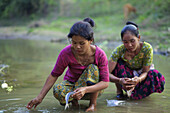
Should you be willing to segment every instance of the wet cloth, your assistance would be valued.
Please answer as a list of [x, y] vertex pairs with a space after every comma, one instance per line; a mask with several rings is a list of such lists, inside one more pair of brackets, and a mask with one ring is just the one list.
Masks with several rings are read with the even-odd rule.
[[144, 66], [150, 66], [152, 64], [153, 58], [153, 50], [152, 46], [148, 43], [147, 42], [143, 42], [143, 43], [142, 47], [140, 51], [133, 59], [129, 60], [128, 60], [124, 58], [125, 54], [125, 53], [127, 50], [124, 46], [123, 44], [114, 49], [110, 57], [111, 60], [115, 62], [117, 62], [120, 58], [125, 61], [127, 66], [132, 69], [140, 69]]
[[[76, 59], [71, 49], [71, 46], [73, 45], [68, 45], [61, 51], [57, 59], [57, 61], [51, 73], [52, 76], [59, 77], [64, 71], [67, 67], [67, 70], [64, 77], [64, 80], [67, 80], [72, 82], [76, 82], [79, 78], [80, 76], [83, 72], [88, 66], [82, 66]], [[99, 69], [100, 77], [99, 75], [99, 80], [102, 81], [109, 82], [109, 78], [108, 63], [107, 57], [104, 51], [97, 46], [95, 45], [96, 48], [94, 61], [93, 65], [94, 63]]]
[[[71, 92], [80, 87], [84, 87], [88, 85], [93, 85], [99, 82], [99, 70], [97, 66], [93, 64], [90, 64], [84, 71], [80, 77], [77, 82], [74, 83], [67, 80], [65, 80], [59, 84], [56, 84], [53, 88], [53, 93], [55, 98], [63, 105], [67, 102], [65, 102], [65, 97], [68, 92]], [[90, 99], [90, 94], [85, 94], [83, 98], [81, 99], [88, 100]], [[103, 93], [103, 89], [102, 91], [99, 91], [99, 96]], [[71, 98], [70, 97], [69, 102], [73, 100], [73, 98]]]
[[[155, 92], [162, 93], [164, 89], [165, 79], [163, 75], [161, 73], [154, 69], [149, 71], [147, 76], [145, 80], [144, 80], [136, 86], [131, 95], [131, 98], [134, 99], [141, 99], [146, 97]], [[117, 64], [115, 68], [112, 73], [114, 75], [120, 78], [133, 78], [134, 76], [133, 72], [135, 72], [124, 64], [126, 64], [126, 62], [121, 59], [120, 58], [117, 62]]]

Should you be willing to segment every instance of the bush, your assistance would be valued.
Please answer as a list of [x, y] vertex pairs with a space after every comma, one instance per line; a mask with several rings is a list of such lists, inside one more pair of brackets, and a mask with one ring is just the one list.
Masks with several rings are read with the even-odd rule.
[[3, 18], [10, 18], [17, 17], [26, 16], [30, 16], [31, 14], [40, 13], [44, 14], [47, 13], [48, 9], [48, 3], [52, 3], [50, 2], [54, 0], [49, 0], [47, 3], [47, 0], [1, 0], [0, 3], [0, 17]]

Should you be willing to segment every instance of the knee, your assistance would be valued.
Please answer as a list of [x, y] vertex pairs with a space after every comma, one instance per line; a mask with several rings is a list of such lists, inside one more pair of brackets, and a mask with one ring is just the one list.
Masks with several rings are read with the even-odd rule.
[[156, 73], [156, 75], [159, 74], [160, 74], [158, 70], [154, 69], [155, 70], [150, 70], [148, 73], [148, 75], [155, 75]]
[[92, 73], [96, 76], [99, 76], [99, 71], [98, 67], [94, 64], [90, 64], [86, 69], [87, 69], [89, 73], [89, 71]]

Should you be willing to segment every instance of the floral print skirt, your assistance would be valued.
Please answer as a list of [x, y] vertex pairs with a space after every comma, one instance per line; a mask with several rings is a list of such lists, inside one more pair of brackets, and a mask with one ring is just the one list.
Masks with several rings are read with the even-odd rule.
[[[148, 96], [152, 93], [156, 92], [160, 93], [163, 92], [165, 83], [165, 79], [163, 75], [161, 73], [154, 69], [155, 70], [150, 70], [148, 73], [147, 78], [140, 83], [136, 85], [136, 86], [131, 95], [131, 98], [134, 99], [140, 99], [144, 98]], [[125, 65], [127, 63], [121, 59], [119, 59], [115, 68], [112, 73], [114, 75], [120, 78], [132, 78], [134, 77], [133, 72], [133, 70], [129, 68]]]
[[[61, 105], [65, 105], [66, 101], [65, 103], [65, 97], [68, 92], [71, 92], [80, 87], [84, 87], [88, 85], [93, 85], [99, 82], [99, 70], [97, 66], [93, 64], [90, 64], [84, 71], [80, 77], [77, 82], [73, 83], [74, 82], [70, 82], [67, 80], [65, 80], [59, 84], [54, 85], [53, 90], [53, 94], [55, 98], [59, 101]], [[90, 98], [90, 94], [85, 94], [83, 98], [81, 99], [84, 100], [89, 100]], [[101, 90], [100, 92], [99, 90], [99, 95], [97, 96], [100, 96], [103, 92], [103, 90]], [[69, 102], [73, 100], [73, 98], [69, 98]]]

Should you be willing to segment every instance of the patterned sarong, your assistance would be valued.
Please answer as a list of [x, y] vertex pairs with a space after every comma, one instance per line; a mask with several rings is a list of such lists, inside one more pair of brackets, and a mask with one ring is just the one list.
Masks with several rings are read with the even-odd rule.
[[[147, 76], [146, 79], [141, 82], [142, 83], [137, 84], [137, 85], [133, 91], [131, 97], [133, 99], [140, 99], [144, 98], [148, 96], [152, 93], [156, 92], [160, 93], [163, 92], [165, 83], [165, 79], [163, 75], [161, 73], [154, 69], [149, 71]], [[112, 73], [114, 75], [120, 78], [132, 78], [134, 77], [133, 70], [129, 68], [125, 65], [125, 61], [124, 61], [121, 59], [119, 59], [115, 68]]]
[[[73, 83], [74, 82], [70, 82], [66, 80], [60, 83], [61, 84], [56, 84], [53, 88], [53, 93], [55, 98], [59, 101], [61, 105], [63, 105], [67, 102], [65, 102], [65, 97], [67, 93], [73, 91], [78, 88], [80, 87], [84, 87], [88, 85], [93, 85], [99, 82], [99, 70], [97, 66], [93, 64], [90, 64], [84, 71], [80, 77], [77, 82]], [[85, 100], [89, 100], [90, 98], [90, 94], [85, 94], [83, 98], [81, 99]], [[103, 93], [103, 89], [102, 91], [99, 91], [99, 96]], [[71, 98], [70, 97], [69, 102], [73, 100], [73, 98]]]

